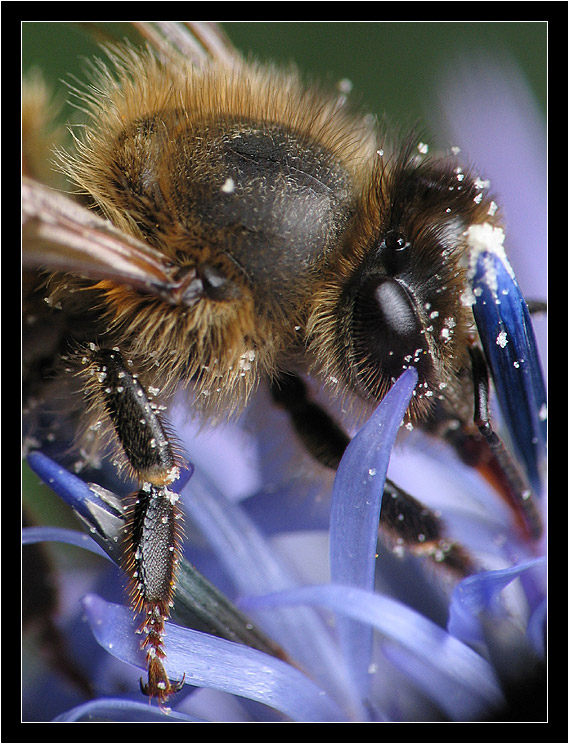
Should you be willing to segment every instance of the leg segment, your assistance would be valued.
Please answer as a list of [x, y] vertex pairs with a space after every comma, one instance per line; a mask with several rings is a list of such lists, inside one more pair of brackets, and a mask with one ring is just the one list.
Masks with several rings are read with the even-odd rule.
[[97, 349], [91, 357], [97, 366], [97, 378], [101, 385], [105, 408], [112, 421], [116, 433], [131, 466], [141, 481], [146, 480], [156, 485], [167, 485], [177, 479], [178, 472], [172, 447], [159, 417], [143, 388], [124, 360], [118, 349]]
[[319, 462], [326, 467], [336, 469], [350, 440], [348, 436], [322, 408], [308, 398], [305, 384], [298, 375], [288, 373], [283, 375], [271, 385], [271, 392], [274, 402], [288, 412], [296, 432], [308, 452]]
[[472, 366], [472, 377], [474, 385], [474, 423], [487, 445], [493, 458], [489, 465], [492, 469], [491, 474], [498, 483], [499, 489], [516, 514], [522, 530], [530, 538], [537, 539], [541, 535], [542, 529], [541, 519], [535, 507], [530, 487], [525, 481], [501, 440], [492, 428], [488, 409], [489, 393], [489, 378], [487, 365], [483, 353], [477, 346], [469, 348]]
[[[413, 554], [426, 556], [461, 576], [469, 575], [474, 569], [473, 563], [463, 548], [445, 537], [443, 524], [437, 515], [388, 479], [385, 484], [381, 512], [380, 528], [396, 549], [403, 546]], [[336, 469], [350, 440], [348, 436], [322, 408], [308, 398], [306, 387], [299, 376], [288, 373], [274, 382], [271, 388], [273, 399], [289, 413], [297, 434], [310, 454], [324, 466]]]
[[133, 607], [146, 615], [138, 632], [144, 636], [141, 646], [146, 652], [148, 671], [148, 684], [141, 683], [142, 692], [150, 697], [157, 697], [161, 707], [170, 696], [181, 689], [183, 682], [171, 684], [162, 663], [166, 655], [164, 647], [164, 625], [169, 616], [172, 605], [182, 538], [182, 513], [178, 504], [179, 496], [168, 488], [180, 473], [175, 454], [159, 416], [139, 382], [117, 349], [97, 349], [91, 354], [105, 407], [129, 463], [142, 485], [125, 510], [127, 515], [123, 555], [123, 566], [130, 578], [130, 596]]

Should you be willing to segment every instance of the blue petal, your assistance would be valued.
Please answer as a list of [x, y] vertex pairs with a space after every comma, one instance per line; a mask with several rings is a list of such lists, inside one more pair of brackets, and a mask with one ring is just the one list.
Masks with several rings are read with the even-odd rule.
[[[406, 673], [421, 669], [421, 676], [413, 673], [412, 677], [426, 695], [440, 707], [454, 720], [476, 719], [503, 703], [503, 698], [494, 673], [488, 662], [466, 645], [418, 613], [393, 599], [356, 588], [332, 584], [328, 585], [304, 587], [260, 597], [244, 597], [240, 604], [247, 612], [258, 606], [271, 606], [302, 604], [306, 603], [327, 608], [358, 621], [358, 625], [365, 623], [381, 632], [386, 638], [398, 644], [398, 651], [392, 651], [389, 655], [394, 662], [398, 658]], [[364, 673], [369, 677], [367, 665]]]
[[99, 698], [75, 707], [56, 717], [52, 722], [156, 722], [173, 723], [181, 721], [188, 722], [208, 722], [191, 716], [174, 711], [164, 712], [159, 708], [145, 703], [119, 698]]
[[528, 621], [527, 632], [527, 636], [532, 648], [539, 658], [545, 659], [546, 652], [545, 641], [545, 632], [547, 624], [547, 599], [543, 598], [539, 604], [532, 613]]
[[[390, 455], [402, 420], [417, 382], [417, 371], [413, 368], [406, 370], [382, 401], [374, 413], [350, 443], [339, 465], [332, 492], [330, 534], [330, 561], [332, 582], [370, 590], [373, 588], [375, 575], [378, 527], [383, 491]], [[363, 628], [357, 623], [345, 621], [338, 624], [345, 655], [354, 677], [354, 681], [362, 697], [366, 697], [367, 671], [371, 656], [372, 638], [371, 628]]]
[[[167, 623], [166, 630], [169, 653], [165, 665], [171, 679], [181, 679], [185, 673], [186, 684], [204, 687], [208, 687], [255, 700], [278, 710], [296, 721], [343, 721], [346, 717], [327, 694], [295, 668], [279, 660], [245, 646]], [[83, 602], [88, 621], [99, 644], [121, 660], [145, 668], [144, 655], [139, 646], [131, 611], [121, 606], [107, 602], [95, 595], [87, 595]]]
[[[491, 240], [486, 248], [480, 247], [473, 252], [470, 281], [474, 296], [473, 311], [486, 357], [488, 361], [501, 409], [516, 451], [525, 467], [531, 485], [538, 494], [541, 489], [541, 465], [545, 456], [547, 436], [546, 409], [546, 393], [532, 325], [527, 306], [507, 258], [498, 245], [495, 249]], [[475, 227], [492, 229], [489, 225]]]
[[79, 478], [68, 471], [40, 451], [33, 451], [28, 456], [27, 461], [30, 467], [58, 496], [71, 505], [74, 510], [87, 517], [89, 513], [86, 507], [93, 499], [93, 493], [87, 484]]
[[485, 635], [481, 623], [481, 619], [485, 613], [499, 612], [498, 598], [500, 593], [510, 582], [532, 568], [545, 564], [545, 558], [536, 558], [508, 568], [484, 572], [468, 577], [459, 583], [453, 592], [449, 609], [448, 631], [454, 636], [468, 643], [479, 643], [484, 641]]
[[[121, 538], [124, 525], [123, 514], [123, 506], [120, 499], [113, 493], [95, 484], [88, 484], [71, 473], [40, 451], [32, 451], [28, 457], [28, 463], [33, 471], [65, 501], [71, 506], [77, 515], [106, 554], [119, 564], [121, 557]], [[178, 493], [184, 488], [193, 473], [193, 468], [190, 464], [187, 468], [181, 469], [179, 477], [170, 488]]]
[[109, 560], [111, 559], [106, 552], [85, 533], [65, 528], [49, 527], [27, 527], [22, 530], [22, 544], [24, 545], [42, 542], [59, 542], [79, 547], [88, 550]]
[[88, 530], [93, 538], [103, 550], [116, 563], [120, 563], [122, 530], [124, 526], [122, 503], [116, 495], [95, 485], [90, 485], [68, 471], [40, 451], [33, 451], [28, 457], [28, 463], [33, 471], [63, 499], [69, 504]]
[[[294, 585], [294, 577], [239, 506], [228, 501], [209, 483], [205, 484], [195, 475], [186, 504], [191, 517], [202, 529], [241, 591], [249, 592], [262, 591]], [[340, 699], [349, 700], [351, 696], [339, 655], [324, 623], [312, 610], [306, 609], [299, 612], [284, 610], [261, 619], [267, 633], [285, 648], [291, 656], [312, 670], [317, 679], [326, 680], [328, 688]], [[118, 559], [112, 540], [108, 538], [116, 521], [116, 529], [122, 528], [123, 524], [113, 511], [106, 500], [111, 494], [103, 498], [89, 486], [40, 452], [32, 452], [29, 457], [31, 468], [66, 501], [92, 529], [93, 536], [114, 559]], [[351, 706], [357, 716], [361, 714], [357, 701], [353, 699]], [[189, 474], [182, 475], [176, 485], [188, 483]], [[100, 535], [98, 524], [103, 519], [105, 527]], [[51, 539], [70, 538], [59, 533]], [[91, 548], [97, 550], [91, 541]]]
[[[245, 594], [261, 594], [294, 586], [297, 582], [293, 573], [241, 507], [225, 498], [215, 487], [197, 472], [185, 491], [185, 508], [190, 518], [203, 533], [240, 593]], [[355, 711], [354, 715], [361, 716], [357, 699], [353, 699], [353, 692], [346, 677], [344, 667], [338, 651], [324, 622], [311, 608], [294, 609], [282, 608], [262, 615], [257, 619], [265, 632], [278, 643], [304, 668], [310, 669], [314, 679], [324, 684], [332, 694], [346, 702], [346, 707]], [[266, 508], [270, 510], [270, 497], [266, 496]]]

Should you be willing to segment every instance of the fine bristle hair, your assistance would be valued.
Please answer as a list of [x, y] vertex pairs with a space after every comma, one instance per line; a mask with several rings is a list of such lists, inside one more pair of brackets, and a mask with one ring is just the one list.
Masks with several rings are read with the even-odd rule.
[[110, 66], [100, 59], [90, 62], [90, 84], [72, 87], [72, 95], [91, 118], [91, 124], [75, 135], [76, 155], [59, 152], [59, 164], [71, 181], [92, 198], [111, 220], [128, 231], [138, 232], [126, 214], [118, 213], [108, 189], [108, 169], [115, 141], [130, 123], [164, 111], [175, 110], [190, 121], [195, 121], [237, 118], [261, 123], [282, 122], [299, 133], [318, 142], [342, 161], [362, 186], [366, 181], [376, 145], [374, 128], [368, 117], [355, 114], [350, 105], [337, 95], [315, 85], [306, 87], [294, 66], [286, 69], [243, 62], [228, 67], [212, 64], [202, 67], [180, 63], [163, 64], [149, 51], [138, 51], [127, 45], [106, 47]]
[[[273, 302], [261, 313], [259, 297], [236, 275], [241, 272], [233, 258], [201, 237], [202, 225], [183, 225], [176, 212], [175, 182], [163, 186], [166, 196], [151, 197], [139, 190], [146, 182], [145, 168], [154, 168], [153, 177], [160, 179], [174, 135], [155, 142], [144, 133], [176, 132], [197, 125], [208, 128], [208, 122], [245, 122], [250, 128], [280, 126], [300, 141], [318, 144], [322, 163], [329, 159], [334, 167], [344, 169], [354, 193], [358, 193], [369, 178], [376, 138], [370, 119], [355, 112], [336, 92], [327, 92], [319, 86], [306, 87], [294, 67], [284, 70], [241, 61], [230, 67], [213, 63], [200, 68], [178, 61], [165, 65], [149, 51], [139, 51], [125, 45], [107, 48], [108, 64], [100, 60], [91, 63], [89, 86], [74, 86], [72, 94], [91, 119], [87, 125], [74, 132], [75, 154], [58, 152], [60, 167], [91, 204], [118, 227], [161, 251], [167, 260], [216, 265], [240, 290], [231, 302], [209, 302], [206, 298], [191, 308], [169, 304], [113, 282], [80, 283], [105, 310], [103, 315], [110, 341], [141, 362], [141, 380], [152, 379], [169, 395], [178, 383], [192, 382], [197, 392], [196, 404], [207, 416], [228, 415], [241, 411], [262, 376], [275, 377], [279, 355], [296, 341], [294, 327], [299, 324], [310, 273], [288, 284], [286, 304]], [[159, 182], [161, 187], [166, 178], [184, 178], [169, 170]], [[57, 282], [51, 299], [58, 301]], [[298, 323], [291, 322], [294, 312], [300, 317]]]
[[436, 399], [453, 395], [458, 375], [467, 363], [467, 339], [473, 331], [470, 310], [461, 298], [466, 289], [467, 248], [465, 232], [470, 225], [493, 220], [498, 223], [499, 215], [489, 216], [490, 197], [480, 191], [475, 174], [466, 171], [452, 158], [418, 154], [416, 135], [408, 135], [401, 145], [393, 144], [378, 154], [369, 187], [362, 196], [355, 221], [348, 232], [341, 251], [314, 292], [307, 329], [309, 347], [313, 361], [313, 370], [322, 376], [332, 390], [343, 392], [349, 401], [351, 390], [372, 403], [381, 400], [394, 381], [382, 372], [381, 364], [358, 356], [358, 342], [365, 350], [366, 336], [353, 322], [354, 303], [360, 280], [367, 270], [377, 276], [386, 275], [380, 255], [381, 242], [389, 230], [400, 230], [410, 242], [412, 267], [403, 278], [416, 300], [415, 307], [423, 326], [433, 373], [428, 380], [420, 381], [409, 409], [411, 420], [424, 420]]

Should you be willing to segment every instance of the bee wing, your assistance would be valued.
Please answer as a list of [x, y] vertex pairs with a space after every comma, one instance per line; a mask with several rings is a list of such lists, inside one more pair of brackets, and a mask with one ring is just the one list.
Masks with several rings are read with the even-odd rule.
[[115, 281], [140, 291], [156, 295], [172, 303], [187, 302], [191, 295], [190, 288], [195, 277], [189, 272], [180, 273], [178, 268], [168, 261], [164, 255], [138, 240], [121, 232], [110, 223], [62, 195], [25, 177], [22, 188], [22, 214], [23, 220], [22, 235], [24, 248], [22, 264], [24, 270], [43, 270], [70, 273], [90, 279]]
[[229, 39], [215, 22], [205, 22], [188, 21], [184, 22], [132, 22], [132, 24], [143, 37], [149, 41], [157, 52], [167, 61], [173, 61], [181, 56], [197, 65], [201, 65], [212, 60], [229, 66], [238, 58], [239, 54]]

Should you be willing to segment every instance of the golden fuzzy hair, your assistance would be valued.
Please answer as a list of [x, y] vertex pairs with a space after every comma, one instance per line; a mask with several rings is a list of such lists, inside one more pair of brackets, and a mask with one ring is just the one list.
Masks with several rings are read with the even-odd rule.
[[[312, 283], [310, 270], [290, 284], [283, 302], [263, 297], [264, 312], [259, 312], [259, 298], [244, 283], [234, 259], [202, 235], [206, 229], [200, 224], [182, 224], [173, 205], [185, 187], [175, 165], [185, 154], [174, 141], [195, 124], [213, 128], [217, 122], [251, 122], [252, 127], [280, 126], [297, 139], [317, 144], [323, 159], [345, 170], [353, 194], [359, 193], [368, 181], [376, 145], [374, 128], [368, 117], [356, 114], [337, 94], [304, 85], [295, 69], [280, 70], [240, 61], [231, 66], [212, 63], [200, 68], [185, 62], [162, 63], [150, 51], [140, 52], [126, 45], [107, 48], [110, 66], [99, 60], [91, 62], [91, 85], [72, 89], [91, 121], [75, 135], [75, 154], [59, 153], [60, 167], [94, 207], [126, 233], [146, 241], [174, 263], [215, 263], [240, 289], [239, 296], [225, 303], [204, 299], [190, 307], [167, 302], [113, 281], [75, 281], [87, 304], [100, 306], [106, 327], [97, 329], [105, 344], [118, 347], [133, 360], [144, 384], [158, 385], [167, 396], [182, 382], [196, 385], [197, 401], [207, 415], [230, 415], [242, 408], [261, 376], [276, 374], [280, 355], [296, 343], [297, 330], [304, 322]], [[149, 196], [136, 193], [152, 168], [157, 175], [159, 195], [149, 206]], [[208, 177], [208, 143], [196, 137], [191, 144], [204, 148], [204, 157], [192, 164], [194, 177]], [[51, 302], [63, 301], [73, 280], [66, 277], [64, 284], [53, 282]]]

